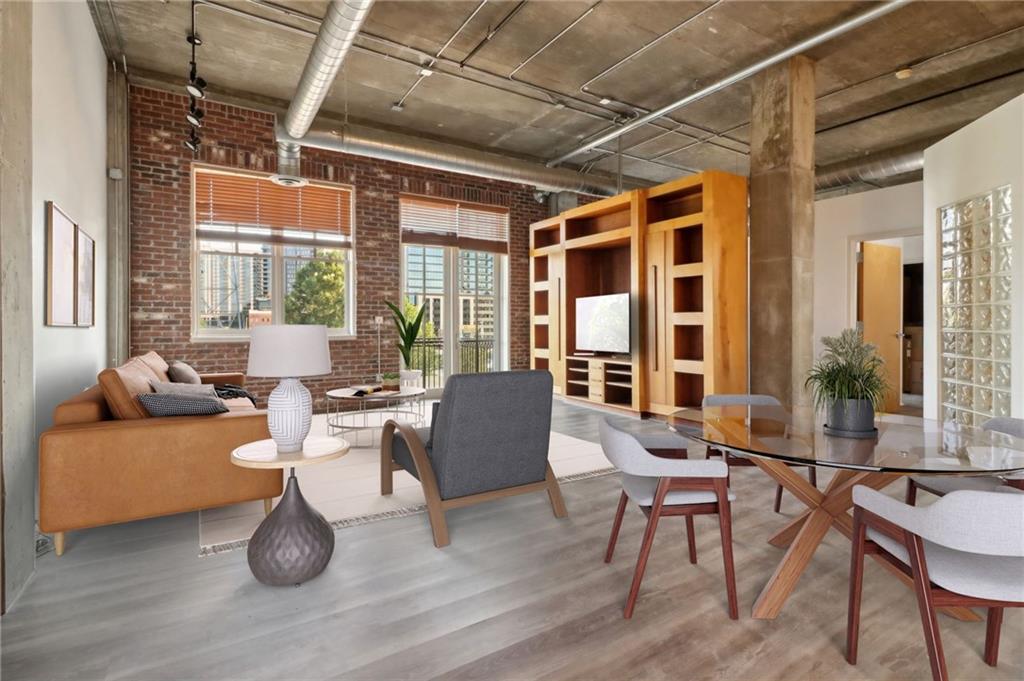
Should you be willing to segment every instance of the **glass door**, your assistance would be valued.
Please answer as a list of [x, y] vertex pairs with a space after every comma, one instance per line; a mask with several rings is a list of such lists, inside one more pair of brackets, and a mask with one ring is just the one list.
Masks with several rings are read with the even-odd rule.
[[403, 303], [411, 314], [421, 305], [427, 306], [420, 333], [412, 357], [413, 368], [423, 370], [425, 389], [437, 391], [443, 388], [446, 377], [455, 373], [478, 373], [507, 369], [507, 349], [504, 256], [488, 252], [463, 250], [453, 247], [406, 244], [403, 248]]
[[409, 244], [403, 246], [403, 305], [408, 318], [421, 306], [426, 305], [419, 336], [412, 352], [412, 368], [423, 371], [423, 385], [428, 390], [442, 388], [447, 372], [446, 367], [446, 334], [450, 325], [445, 323], [450, 314], [448, 308], [449, 298], [446, 294], [448, 273], [446, 248]]

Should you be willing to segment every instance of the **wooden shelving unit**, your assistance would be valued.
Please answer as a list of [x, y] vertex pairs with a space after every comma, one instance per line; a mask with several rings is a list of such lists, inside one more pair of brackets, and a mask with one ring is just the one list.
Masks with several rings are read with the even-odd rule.
[[[553, 374], [556, 393], [637, 412], [668, 414], [684, 408], [698, 407], [706, 393], [746, 392], [747, 242], [747, 184], [745, 178], [711, 170], [644, 190], [636, 190], [573, 209], [531, 226], [531, 358], [533, 368], [548, 369]], [[579, 354], [575, 345], [575, 306], [578, 297], [630, 292], [631, 354], [625, 357]]]
[[714, 170], [656, 186], [645, 191], [646, 213], [649, 220], [645, 228], [646, 322], [647, 380], [648, 398], [644, 411], [667, 415], [683, 408], [699, 407], [705, 394], [746, 392], [747, 282], [747, 179]]

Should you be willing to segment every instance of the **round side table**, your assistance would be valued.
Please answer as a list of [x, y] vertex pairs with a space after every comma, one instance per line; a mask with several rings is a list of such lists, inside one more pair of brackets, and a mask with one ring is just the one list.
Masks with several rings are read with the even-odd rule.
[[290, 469], [285, 491], [278, 504], [257, 528], [248, 544], [248, 562], [253, 575], [262, 583], [274, 586], [297, 585], [318, 575], [325, 569], [333, 553], [335, 540], [331, 526], [302, 496], [295, 474], [295, 467], [323, 463], [337, 459], [349, 452], [349, 444], [344, 440], [332, 437], [307, 437], [300, 452], [278, 454], [275, 441], [267, 439], [245, 444], [231, 452], [231, 462], [239, 467], [264, 469], [269, 468]]
[[360, 437], [363, 432], [370, 433], [370, 441], [367, 446], [373, 445], [373, 432], [381, 430], [388, 419], [408, 423], [416, 428], [424, 423], [424, 398], [426, 391], [423, 387], [402, 386], [399, 391], [384, 391], [357, 396], [352, 388], [333, 389], [327, 392], [328, 412], [327, 418], [328, 432], [333, 435], [337, 433], [345, 437], [351, 436], [354, 446], [362, 446]]

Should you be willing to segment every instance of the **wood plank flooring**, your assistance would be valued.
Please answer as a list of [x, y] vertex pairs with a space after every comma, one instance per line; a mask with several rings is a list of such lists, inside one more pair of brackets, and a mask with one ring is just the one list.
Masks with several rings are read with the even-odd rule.
[[[606, 679], [769, 680], [930, 679], [914, 595], [870, 560], [866, 566], [860, 663], [852, 668], [843, 660], [849, 542], [832, 532], [777, 621], [750, 620], [750, 606], [782, 554], [764, 541], [802, 507], [791, 498], [784, 499], [782, 516], [770, 512], [775, 485], [754, 467], [733, 471], [735, 548], [741, 620], [728, 620], [717, 527], [712, 517], [696, 519], [699, 565], [688, 564], [683, 521], [661, 523], [633, 620], [622, 620], [623, 605], [645, 520], [635, 507], [627, 512], [613, 564], [601, 560], [619, 491], [616, 475], [564, 484], [569, 519], [555, 520], [543, 493], [512, 498], [449, 513], [452, 546], [434, 549], [424, 514], [339, 530], [334, 558], [321, 577], [295, 588], [266, 588], [251, 578], [244, 551], [197, 558], [197, 513], [70, 533], [66, 556], [43, 555], [28, 589], [2, 621], [2, 675], [5, 681], [97, 680], [330, 679], [388, 681], [402, 679]], [[1006, 611], [999, 669], [988, 668], [981, 659], [986, 627], [940, 618], [951, 678], [1004, 680], [1024, 678], [1024, 611]], [[594, 441], [599, 412], [556, 402], [555, 429]], [[661, 424], [624, 420], [632, 428], [660, 432]]]

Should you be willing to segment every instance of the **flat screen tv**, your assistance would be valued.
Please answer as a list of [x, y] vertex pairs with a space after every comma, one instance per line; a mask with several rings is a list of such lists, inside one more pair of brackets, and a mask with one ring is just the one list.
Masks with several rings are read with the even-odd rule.
[[618, 353], [630, 353], [630, 326], [629, 293], [605, 295], [576, 298], [576, 349], [580, 351]]

